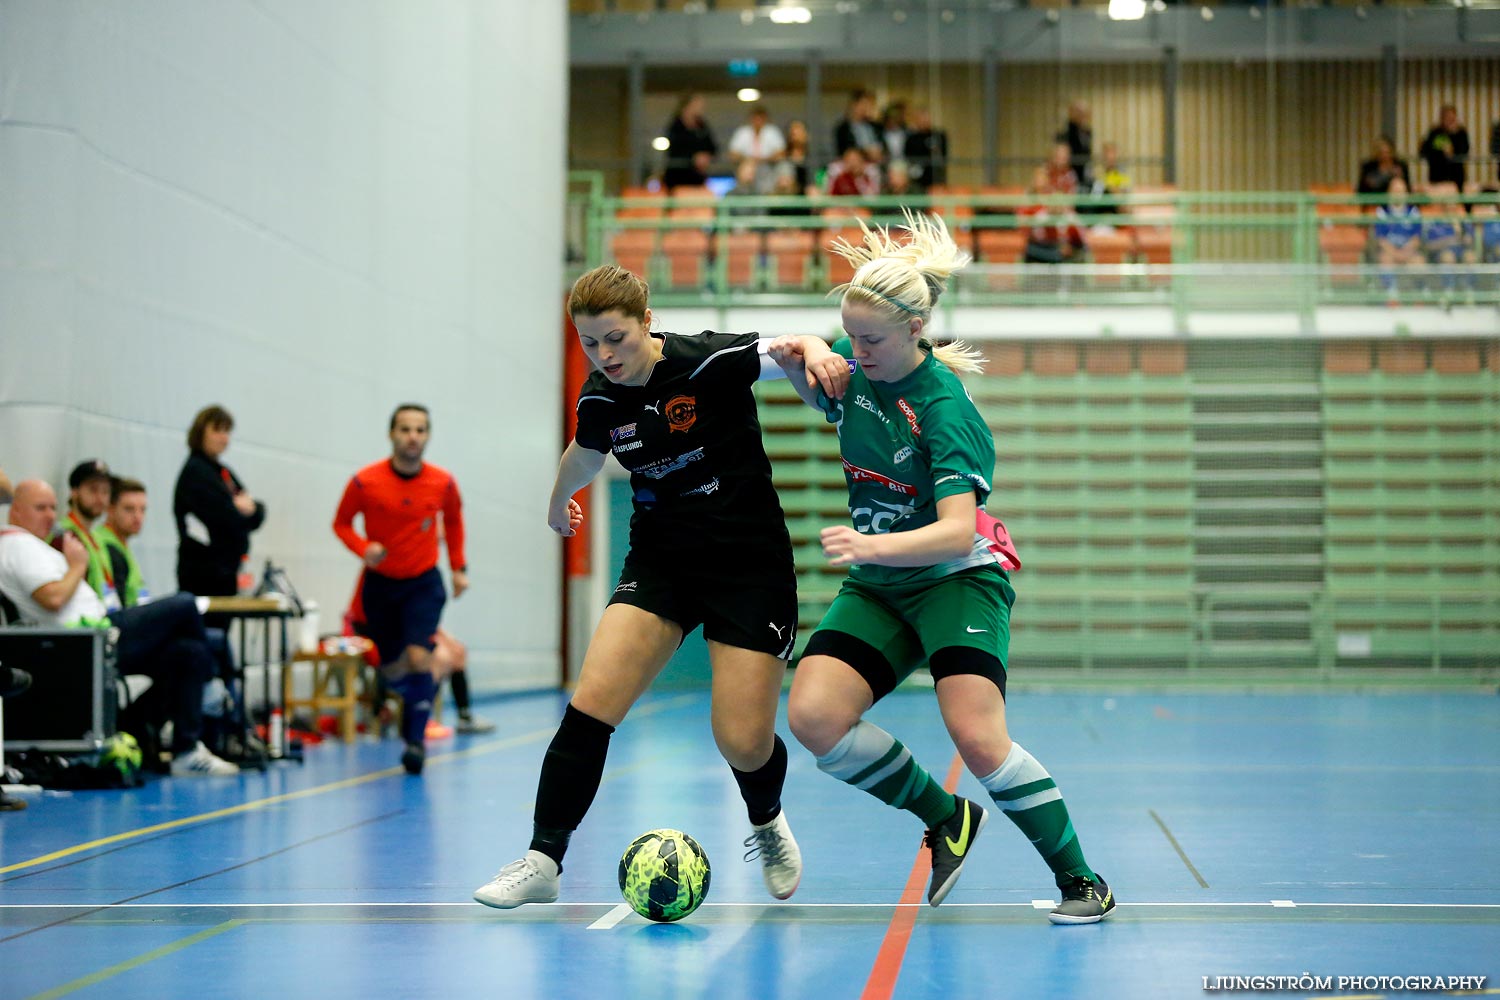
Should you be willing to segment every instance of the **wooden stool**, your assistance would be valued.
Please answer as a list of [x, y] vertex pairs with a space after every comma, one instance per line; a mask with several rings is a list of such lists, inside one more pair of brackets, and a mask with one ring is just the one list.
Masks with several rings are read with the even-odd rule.
[[[360, 654], [327, 654], [320, 652], [298, 652], [292, 658], [287, 670], [282, 673], [282, 708], [289, 719], [296, 708], [309, 708], [313, 714], [315, 727], [317, 718], [324, 710], [332, 710], [338, 714], [340, 738], [346, 742], [354, 740], [356, 733], [356, 714], [359, 703], [359, 681], [364, 662]], [[311, 696], [306, 698], [296, 698], [294, 681], [296, 666], [301, 663], [311, 663], [313, 667], [313, 684]], [[338, 682], [338, 693], [329, 692], [336, 678]]]

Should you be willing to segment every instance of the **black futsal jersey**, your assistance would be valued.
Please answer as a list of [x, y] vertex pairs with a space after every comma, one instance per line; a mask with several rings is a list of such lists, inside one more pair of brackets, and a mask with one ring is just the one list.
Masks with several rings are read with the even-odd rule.
[[634, 510], [631, 522], [631, 559], [656, 561], [660, 558], [730, 559], [742, 569], [791, 573], [793, 558], [785, 518], [771, 479], [771, 466], [764, 449], [752, 387], [762, 371], [757, 335], [704, 332], [698, 335], [652, 334], [663, 340], [663, 355], [643, 386], [615, 385], [601, 371], [592, 373], [579, 393], [576, 440], [582, 447], [614, 455], [630, 473]]

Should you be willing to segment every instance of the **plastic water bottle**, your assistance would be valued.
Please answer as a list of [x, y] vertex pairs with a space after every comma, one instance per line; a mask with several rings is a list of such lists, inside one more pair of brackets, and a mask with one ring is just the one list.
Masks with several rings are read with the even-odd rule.
[[255, 578], [250, 570], [248, 553], [241, 558], [240, 567], [236, 578], [237, 590], [240, 596], [249, 596], [253, 594], [255, 587]]
[[270, 713], [268, 725], [268, 743], [271, 756], [278, 757], [283, 756], [285, 745], [285, 733], [283, 713], [279, 707], [273, 707]]

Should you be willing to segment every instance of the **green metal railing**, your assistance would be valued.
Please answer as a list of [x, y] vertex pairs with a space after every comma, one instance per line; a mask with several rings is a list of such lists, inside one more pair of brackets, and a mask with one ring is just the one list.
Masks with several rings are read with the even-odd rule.
[[[957, 277], [945, 307], [1055, 305], [1168, 306], [1179, 319], [1195, 312], [1219, 310], [1295, 312], [1309, 325], [1319, 306], [1385, 304], [1500, 305], [1500, 257], [1495, 247], [1473, 246], [1451, 263], [1424, 263], [1421, 268], [1382, 268], [1368, 236], [1384, 197], [1300, 192], [1191, 192], [1157, 191], [1114, 197], [1077, 197], [992, 194], [860, 198], [747, 196], [663, 198], [585, 196], [586, 267], [621, 258], [622, 234], [654, 233], [650, 251], [628, 259], [646, 270], [659, 304], [794, 306], [821, 303], [835, 268], [823, 246], [830, 232], [857, 225], [856, 213], [871, 225], [899, 225], [904, 208], [938, 213], [977, 262]], [[1037, 205], [1066, 216], [1097, 246], [1096, 233], [1124, 234], [1127, 244], [1108, 256], [1084, 252], [1077, 263], [1023, 263], [1015, 241], [999, 256], [989, 242], [993, 234], [1023, 231], [1038, 223], [1019, 211]], [[748, 271], [732, 276], [730, 235], [804, 231], [813, 237], [805, 268], [790, 280], [777, 275], [776, 250], [758, 249]], [[1464, 204], [1414, 196], [1428, 221], [1472, 222], [1463, 204], [1500, 205], [1500, 195], [1465, 196]], [[675, 269], [661, 237], [679, 231], [705, 234], [699, 268]], [[1350, 256], [1350, 233], [1360, 248]]]

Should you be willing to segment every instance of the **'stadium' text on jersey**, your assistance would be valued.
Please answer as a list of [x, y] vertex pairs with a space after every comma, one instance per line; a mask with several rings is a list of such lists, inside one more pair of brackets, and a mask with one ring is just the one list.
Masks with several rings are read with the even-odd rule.
[[618, 385], [596, 370], [583, 384], [577, 405], [579, 445], [601, 453], [612, 453], [630, 474], [634, 510], [631, 521], [632, 550], [696, 552], [709, 557], [717, 549], [783, 553], [790, 562], [790, 542], [762, 440], [752, 388], [760, 373], [757, 335], [704, 332], [698, 335], [652, 334], [663, 341], [663, 356], [642, 386]]

